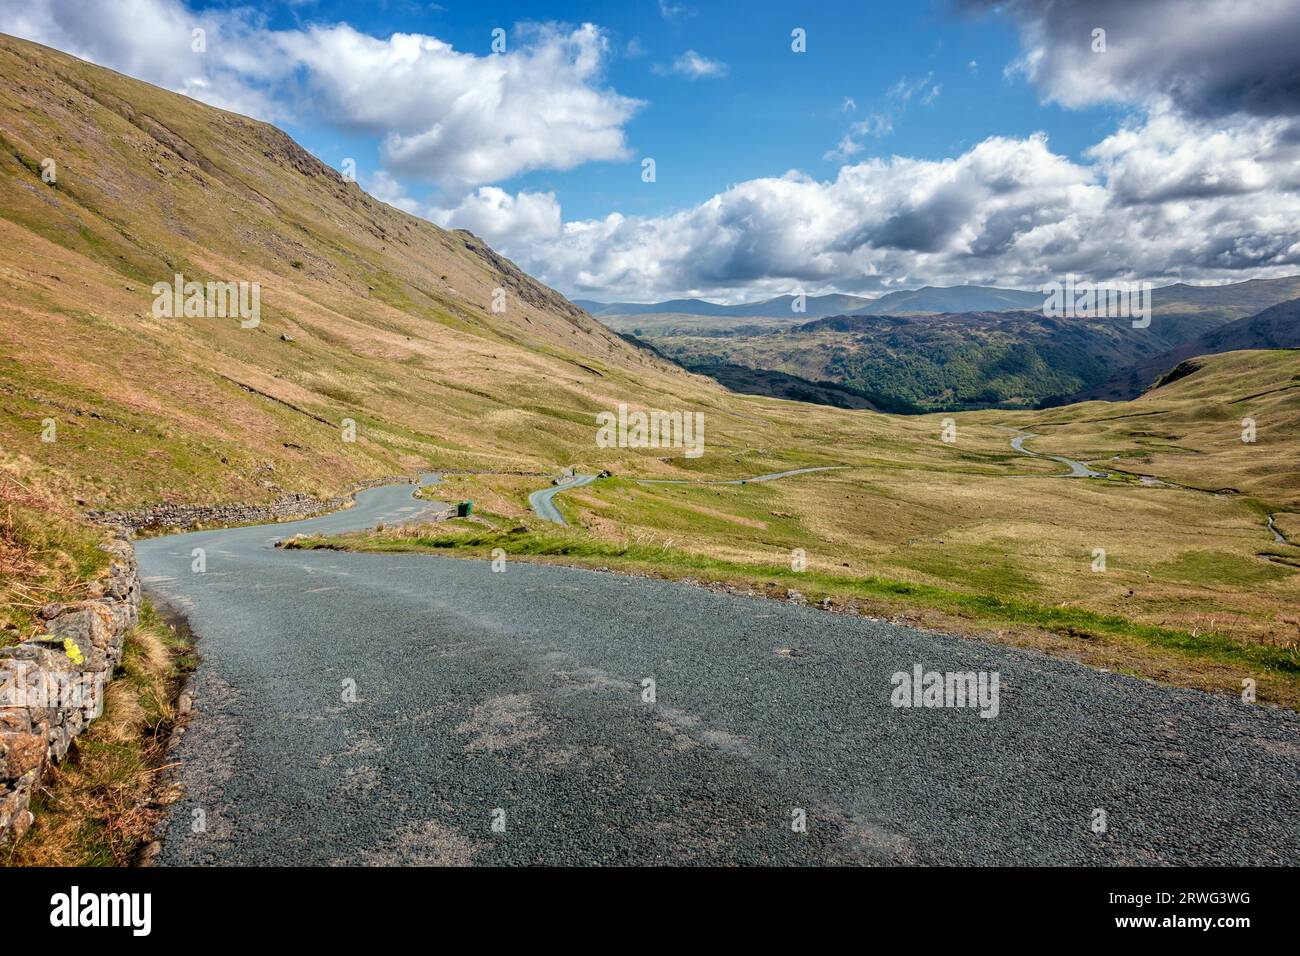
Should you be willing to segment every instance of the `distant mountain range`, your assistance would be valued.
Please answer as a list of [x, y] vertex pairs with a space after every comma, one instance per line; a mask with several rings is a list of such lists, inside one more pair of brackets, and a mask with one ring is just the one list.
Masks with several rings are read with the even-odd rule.
[[[735, 316], [601, 317], [617, 330], [636, 325], [639, 337], [692, 370], [711, 375], [734, 389], [787, 397], [793, 387], [817, 401], [839, 402], [825, 387], [839, 386], [885, 410], [904, 412], [950, 410], [985, 407], [1026, 408], [1092, 398], [1133, 398], [1190, 355], [1250, 348], [1288, 347], [1300, 337], [1294, 310], [1277, 305], [1300, 296], [1300, 276], [1210, 286], [1171, 285], [1152, 292], [1152, 321], [1148, 328], [1134, 328], [1129, 318], [1043, 316], [1043, 294], [977, 287], [919, 290], [871, 300], [871, 311], [816, 317], [800, 323]], [[1003, 299], [997, 309], [952, 311], [948, 307], [979, 300], [979, 296]], [[782, 373], [786, 378], [744, 374], [742, 370]]]
[[604, 303], [592, 300], [574, 299], [574, 303], [595, 317], [655, 315], [684, 315], [745, 318], [764, 317], [781, 317], [814, 318], [856, 311], [870, 304], [872, 300], [851, 295], [830, 294], [821, 296], [808, 296], [805, 300], [806, 310], [796, 313], [792, 307], [794, 296], [785, 295], [754, 303], [727, 305], [694, 298], [669, 300], [653, 303]]
[[580, 299], [572, 300], [592, 315], [598, 317], [654, 315], [686, 315], [745, 318], [784, 318], [793, 316], [811, 319], [840, 315], [935, 313], [1041, 308], [1044, 296], [1041, 292], [977, 286], [927, 287], [920, 289], [894, 292], [875, 298], [838, 294], [805, 297], [803, 312], [793, 310], [794, 296], [784, 295], [753, 303], [726, 305], [693, 298], [670, 300], [653, 303], [602, 302]]

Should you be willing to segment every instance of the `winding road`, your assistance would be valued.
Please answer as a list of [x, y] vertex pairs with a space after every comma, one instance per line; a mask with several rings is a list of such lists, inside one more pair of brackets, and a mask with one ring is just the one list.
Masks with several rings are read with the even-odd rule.
[[554, 496], [559, 492], [569, 490], [589, 484], [597, 478], [593, 475], [575, 475], [564, 479], [549, 487], [533, 492], [529, 495], [529, 504], [533, 511], [544, 520], [563, 525], [567, 523], [553, 501]]
[[[947, 863], [997, 864], [1294, 863], [1300, 856], [1300, 715], [1103, 672], [1040, 655], [818, 610], [635, 577], [510, 561], [500, 573], [489, 562], [422, 555], [277, 550], [273, 541], [296, 532], [338, 532], [409, 519], [422, 507], [407, 485], [362, 491], [351, 510], [290, 524], [197, 532], [141, 541], [136, 547], [149, 594], [187, 615], [203, 659], [191, 682], [193, 718], [172, 749], [184, 795], [170, 809], [161, 864], [646, 864]], [[893, 707], [893, 674], [929, 670], [997, 673], [998, 714], [987, 719], [972, 707]], [[207, 571], [195, 572], [198, 548]]]
[[[1027, 449], [1023, 447], [1023, 442], [1030, 438], [1041, 437], [1033, 433], [1023, 433], [1018, 435], [1011, 440], [1011, 447], [1021, 454], [1030, 457], [1054, 460], [1067, 466], [1071, 470], [1059, 477], [1090, 478], [1105, 478], [1109, 477], [1107, 473], [1095, 471], [1082, 462], [1062, 456], [1041, 454]], [[1043, 477], [1041, 476], [1014, 476], [1018, 477]]]

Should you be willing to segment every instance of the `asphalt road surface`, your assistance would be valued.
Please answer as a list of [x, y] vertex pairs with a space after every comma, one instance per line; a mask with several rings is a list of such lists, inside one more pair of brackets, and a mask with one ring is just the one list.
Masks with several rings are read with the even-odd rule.
[[[186, 614], [200, 641], [193, 720], [175, 749], [184, 796], [172, 807], [161, 864], [700, 864], [915, 863], [1002, 864], [1295, 863], [1300, 856], [1300, 716], [1106, 673], [1046, 657], [837, 614], [652, 580], [515, 562], [494, 573], [489, 562], [434, 557], [274, 550], [272, 541], [300, 530], [339, 531], [412, 516], [418, 507], [408, 486], [363, 492], [352, 510], [295, 524], [193, 533], [139, 542], [138, 557], [150, 592]], [[891, 707], [892, 674], [928, 670], [996, 672], [1000, 683], [996, 718], [969, 707]], [[203, 548], [207, 571], [193, 572], [194, 548]]]
[[1095, 471], [1082, 462], [1062, 456], [1041, 454], [1027, 449], [1023, 447], [1023, 442], [1030, 438], [1041, 437], [1032, 433], [1022, 433], [1011, 440], [1012, 448], [1023, 455], [1030, 457], [1050, 459], [1065, 465], [1070, 469], [1063, 477], [1086, 478], [1104, 478], [1109, 477], [1106, 473]]
[[595, 480], [597, 476], [591, 475], [576, 475], [564, 480], [559, 484], [550, 486], [531, 493], [529, 497], [530, 506], [537, 515], [544, 520], [563, 525], [567, 524], [562, 514], [555, 505], [553, 501], [554, 496], [560, 492], [584, 486]]

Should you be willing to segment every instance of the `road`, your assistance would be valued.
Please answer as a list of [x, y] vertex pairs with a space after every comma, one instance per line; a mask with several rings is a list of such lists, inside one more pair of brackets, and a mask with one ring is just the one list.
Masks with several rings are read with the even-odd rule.
[[[170, 810], [162, 864], [972, 863], [995, 864], [1294, 863], [1300, 856], [1300, 715], [1093, 670], [1047, 657], [838, 614], [661, 581], [511, 561], [500, 574], [487, 562], [414, 555], [275, 550], [273, 539], [300, 531], [339, 531], [409, 518], [418, 506], [406, 485], [362, 492], [353, 510], [293, 524], [192, 533], [138, 542], [148, 592], [187, 614], [203, 659], [193, 679], [194, 717], [174, 750], [184, 795]], [[973, 708], [892, 708], [892, 674], [927, 669], [998, 673], [998, 716], [986, 720]], [[206, 572], [192, 572], [195, 548], [205, 549]], [[803, 810], [807, 832], [794, 831]]]
[[[1061, 477], [1089, 478], [1108, 478], [1106, 473], [1095, 471], [1082, 462], [1058, 455], [1046, 455], [1031, 451], [1023, 447], [1023, 443], [1026, 439], [1040, 437], [1032, 433], [1022, 433], [1011, 440], [1011, 446], [1018, 452], [1028, 457], [1045, 458], [1059, 462], [1067, 466], [1071, 470]], [[1020, 477], [1032, 477], [1030, 476], [1016, 476]]]
[[531, 493], [529, 497], [529, 504], [533, 511], [544, 520], [563, 525], [567, 523], [553, 501], [554, 496], [560, 492], [584, 486], [595, 480], [597, 476], [591, 475], [575, 475], [563, 480], [558, 484], [547, 487]]

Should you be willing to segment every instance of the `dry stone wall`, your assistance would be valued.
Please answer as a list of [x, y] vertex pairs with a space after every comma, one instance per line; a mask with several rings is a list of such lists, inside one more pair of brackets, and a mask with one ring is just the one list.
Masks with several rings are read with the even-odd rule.
[[0, 842], [21, 837], [31, 823], [30, 798], [47, 766], [64, 758], [72, 742], [102, 710], [105, 689], [122, 657], [125, 635], [138, 621], [142, 589], [133, 548], [123, 528], [104, 549], [111, 555], [109, 577], [99, 596], [72, 604], [49, 604], [39, 612], [46, 623], [46, 634], [0, 650]]
[[[186, 505], [162, 504], [146, 508], [117, 511], [93, 511], [87, 515], [92, 521], [113, 525], [122, 525], [136, 532], [148, 529], [187, 528], [273, 522], [305, 518], [338, 510], [352, 504], [351, 494], [328, 499], [319, 499], [306, 494], [286, 492], [270, 504]], [[376, 486], [414, 482], [408, 475], [367, 480], [358, 485], [353, 492]]]

